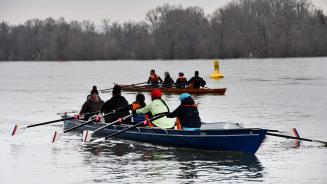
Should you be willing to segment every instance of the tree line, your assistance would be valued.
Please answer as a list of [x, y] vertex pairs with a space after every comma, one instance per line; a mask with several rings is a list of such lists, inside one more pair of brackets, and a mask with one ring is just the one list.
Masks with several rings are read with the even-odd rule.
[[241, 58], [254, 57], [258, 58], [271, 57], [300, 57], [327, 56], [327, 17], [322, 10], [316, 8], [307, 0], [234, 0], [210, 15], [206, 15], [201, 7], [188, 7], [176, 6], [165, 4], [147, 12], [145, 20], [138, 22], [126, 22], [122, 23], [112, 22], [108, 19], [102, 20], [101, 31], [97, 30], [95, 24], [89, 21], [72, 21], [68, 22], [63, 18], [58, 19], [48, 18], [44, 20], [34, 19], [27, 21], [23, 24], [11, 25], [4, 21], [0, 22], [0, 60], [4, 61], [29, 60], [113, 60], [136, 59], [144, 60], [149, 59], [199, 59], [222, 58]]

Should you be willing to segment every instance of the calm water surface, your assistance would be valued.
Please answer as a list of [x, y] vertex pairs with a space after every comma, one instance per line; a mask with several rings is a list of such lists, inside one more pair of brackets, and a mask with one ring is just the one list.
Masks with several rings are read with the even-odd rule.
[[[221, 60], [221, 69], [225, 77], [222, 81], [214, 81], [209, 79], [213, 66], [212, 60], [180, 61], [123, 61], [101, 62], [48, 62], [40, 63], [34, 62], [0, 63], [0, 183], [48, 183], [133, 183], [249, 183], [259, 182], [270, 183], [327, 183], [327, 148], [315, 143], [303, 142], [300, 147], [294, 148], [296, 142], [269, 136], [255, 155], [236, 153], [224, 153], [162, 147], [129, 141], [112, 140], [100, 145], [88, 145], [81, 143], [81, 134], [66, 134], [55, 144], [49, 143], [53, 132], [62, 130], [61, 123], [29, 129], [15, 137], [9, 136], [15, 123], [26, 125], [59, 118], [56, 113], [75, 110], [79, 110], [92, 86], [97, 85], [99, 89], [110, 88], [116, 82], [129, 84], [146, 81], [150, 69], [154, 69], [162, 76], [168, 70], [175, 79], [178, 72], [183, 71], [189, 78], [197, 69], [207, 82], [209, 87], [227, 87], [226, 96], [199, 96], [195, 98], [198, 103], [201, 117], [204, 122], [225, 121], [243, 123], [247, 127], [259, 127], [289, 131], [295, 126], [303, 137], [327, 140], [326, 112], [327, 108], [327, 58], [302, 58], [300, 59], [255, 59]], [[163, 97], [172, 109], [179, 105], [178, 96], [171, 95]], [[134, 101], [134, 93], [123, 93], [130, 102]], [[112, 96], [109, 94], [101, 94], [101, 98], [106, 100]], [[147, 93], [147, 103], [151, 99]]]

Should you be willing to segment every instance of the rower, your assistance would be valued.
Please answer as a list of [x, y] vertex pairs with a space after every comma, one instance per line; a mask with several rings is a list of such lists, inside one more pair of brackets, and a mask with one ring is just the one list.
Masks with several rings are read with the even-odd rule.
[[153, 87], [157, 87], [160, 85], [158, 84], [163, 82], [161, 78], [154, 72], [156, 71], [152, 69], [150, 72], [150, 76], [147, 82], [147, 84], [151, 85]]
[[[164, 100], [161, 99], [162, 95], [162, 91], [159, 89], [154, 89], [151, 93], [152, 101], [151, 103], [140, 109], [136, 110], [136, 114], [145, 114], [149, 112], [151, 113], [152, 117], [169, 112], [169, 109], [167, 105]], [[163, 118], [160, 118], [151, 122], [155, 126], [159, 127], [164, 129], [173, 128], [175, 124], [175, 119], [165, 117], [161, 117]]]
[[116, 110], [119, 111], [132, 111], [133, 116], [133, 120], [134, 124], [138, 123], [145, 120], [145, 115], [143, 114], [137, 114], [134, 112], [138, 109], [142, 108], [146, 106], [145, 100], [145, 96], [143, 94], [139, 93], [136, 96], [136, 100], [131, 104], [122, 109]]
[[204, 80], [202, 79], [204, 78], [199, 77], [199, 73], [200, 72], [196, 71], [195, 70], [194, 77], [193, 77], [186, 83], [191, 87], [189, 88], [198, 89], [201, 87], [204, 87], [206, 85], [206, 81]]
[[177, 89], [178, 88], [186, 88], [187, 84], [187, 79], [185, 77], [183, 72], [179, 72], [179, 75], [175, 83]]
[[[128, 102], [127, 101], [121, 94], [121, 88], [119, 85], [115, 85], [112, 92], [112, 98], [105, 102], [101, 110], [101, 112], [105, 113], [109, 113], [114, 111], [115, 110], [121, 109], [126, 107], [128, 106]], [[110, 115], [105, 117], [105, 121], [106, 123], [115, 121], [120, 118], [126, 116], [130, 114], [128, 110], [120, 110]], [[129, 123], [131, 119], [127, 119], [123, 122], [125, 123]]]
[[98, 94], [98, 92], [95, 85], [93, 88], [85, 103], [83, 105], [81, 109], [79, 114], [82, 115], [84, 115], [84, 119], [86, 120], [90, 118], [91, 114], [90, 116], [89, 113], [98, 112], [99, 112], [104, 104], [104, 101], [101, 100]]
[[168, 88], [173, 86], [174, 85], [174, 81], [173, 80], [170, 76], [169, 72], [165, 72], [165, 77], [163, 83], [163, 87], [168, 87]]
[[167, 117], [172, 118], [177, 117], [177, 122], [180, 122], [181, 127], [183, 130], [192, 131], [200, 130], [201, 125], [201, 121], [197, 107], [197, 106], [189, 93], [182, 93], [179, 98], [181, 102], [180, 106], [176, 108], [173, 112], [169, 113], [167, 113]]

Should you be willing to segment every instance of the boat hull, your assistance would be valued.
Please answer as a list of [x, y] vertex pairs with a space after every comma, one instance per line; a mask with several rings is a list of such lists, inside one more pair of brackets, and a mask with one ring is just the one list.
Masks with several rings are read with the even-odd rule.
[[[213, 89], [205, 88], [196, 89], [184, 88], [177, 88], [171, 87], [173, 88], [158, 88], [160, 89], [165, 93], [172, 93], [179, 94], [183, 93], [198, 94], [206, 94], [221, 95], [225, 95], [226, 89], [227, 88], [217, 88]], [[123, 91], [136, 92], [150, 92], [155, 88], [151, 87], [141, 87], [125, 85], [121, 85], [119, 84], [122, 88]]]
[[[225, 129], [193, 131], [173, 130], [166, 130], [158, 128], [140, 127], [141, 128], [136, 128], [117, 135], [116, 138], [136, 141], [150, 143], [158, 145], [165, 145], [169, 146], [191, 148], [216, 151], [232, 151], [254, 153], [257, 151], [264, 139], [267, 132], [267, 129], [247, 129], [243, 128], [237, 129]], [[128, 124], [123, 126], [113, 126], [103, 129], [92, 136], [102, 137], [124, 129], [128, 127]], [[104, 125], [103, 123], [96, 123], [77, 128], [76, 131], [81, 132], [85, 130], [94, 130]], [[64, 128], [68, 129], [81, 124], [82, 121], [72, 120], [64, 121]]]

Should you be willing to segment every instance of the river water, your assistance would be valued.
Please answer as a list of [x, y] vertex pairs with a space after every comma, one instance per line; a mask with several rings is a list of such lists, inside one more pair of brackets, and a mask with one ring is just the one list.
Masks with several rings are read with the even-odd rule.
[[[68, 133], [53, 145], [49, 142], [54, 131], [62, 131], [62, 123], [28, 129], [14, 137], [10, 136], [14, 124], [26, 125], [59, 118], [57, 112], [79, 111], [93, 85], [97, 85], [99, 89], [112, 87], [115, 82], [130, 84], [146, 81], [150, 69], [154, 69], [162, 76], [168, 70], [175, 79], [180, 70], [190, 77], [195, 70], [199, 70], [201, 75], [207, 82], [207, 87], [227, 87], [226, 96], [200, 96], [194, 97], [199, 106], [201, 118], [204, 122], [214, 122], [221, 121], [242, 123], [247, 127], [256, 127], [283, 130], [290, 132], [291, 128], [296, 127], [302, 137], [327, 141], [326, 111], [327, 107], [327, 58], [298, 58], [294, 59], [230, 59], [221, 61], [221, 71], [225, 76], [223, 80], [213, 81], [209, 77], [213, 70], [213, 60], [149, 61], [40, 62], [0, 62], [0, 184], [23, 183], [69, 183], [74, 184], [105, 183], [241, 183], [263, 182], [268, 183], [327, 183], [327, 148], [318, 143], [302, 142], [300, 147], [296, 147], [296, 142], [282, 138], [268, 137], [255, 155], [236, 153], [212, 152], [159, 146], [115, 139], [97, 146], [92, 146], [81, 143], [81, 135]], [[178, 96], [171, 95], [163, 97], [172, 110], [179, 105]], [[135, 99], [135, 93], [123, 93], [130, 103]], [[106, 100], [112, 96], [109, 94], [100, 94], [102, 99]], [[150, 97], [146, 93], [146, 100], [149, 104]]]

